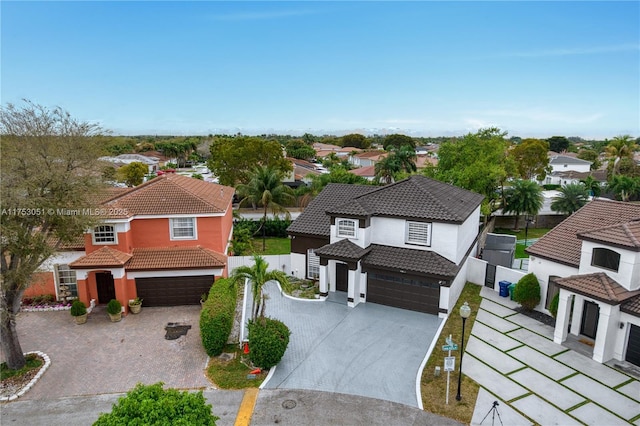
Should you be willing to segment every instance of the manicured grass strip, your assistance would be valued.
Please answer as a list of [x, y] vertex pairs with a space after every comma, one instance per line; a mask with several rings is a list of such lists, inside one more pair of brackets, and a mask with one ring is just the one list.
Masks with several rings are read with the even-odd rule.
[[270, 255], [289, 254], [291, 251], [291, 240], [288, 238], [281, 238], [269, 237], [265, 238], [266, 249], [263, 252], [263, 243], [262, 238], [256, 237], [251, 240], [252, 248], [254, 254], [266, 255]]
[[258, 394], [259, 389], [255, 388], [246, 389], [234, 424], [236, 426], [249, 426], [254, 409]]

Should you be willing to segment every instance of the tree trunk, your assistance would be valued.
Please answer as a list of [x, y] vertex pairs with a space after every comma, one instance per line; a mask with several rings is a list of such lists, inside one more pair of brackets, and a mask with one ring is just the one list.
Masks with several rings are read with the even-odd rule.
[[19, 310], [21, 298], [23, 291], [18, 291], [17, 293], [11, 292], [5, 292], [0, 299], [0, 323], [0, 334], [2, 351], [8, 368], [15, 370], [22, 368], [26, 365], [26, 360], [20, 345], [16, 328], [16, 315]]
[[515, 218], [514, 231], [519, 231], [519, 223], [518, 225], [519, 219], [519, 215], [516, 215]]
[[263, 219], [262, 231], [263, 247], [263, 255], [266, 251], [266, 215], [267, 213], [266, 208], [265, 206], [265, 211]]

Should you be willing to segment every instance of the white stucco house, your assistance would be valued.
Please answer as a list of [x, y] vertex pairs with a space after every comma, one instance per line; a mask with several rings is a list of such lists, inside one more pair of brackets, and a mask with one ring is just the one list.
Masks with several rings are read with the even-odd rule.
[[587, 204], [527, 249], [530, 256], [529, 271], [536, 275], [542, 287], [542, 301], [539, 309], [547, 312], [553, 297], [559, 293], [559, 301], [554, 338], [555, 343], [562, 343], [570, 336], [593, 347], [592, 358], [600, 363], [614, 359], [640, 366], [640, 204], [595, 199]]

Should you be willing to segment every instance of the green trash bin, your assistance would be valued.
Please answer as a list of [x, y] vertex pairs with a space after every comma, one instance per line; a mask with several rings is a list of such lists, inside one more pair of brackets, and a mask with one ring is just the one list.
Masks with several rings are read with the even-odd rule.
[[513, 283], [508, 286], [508, 289], [510, 300], [514, 300], [513, 296], [513, 292], [516, 285], [517, 284]]

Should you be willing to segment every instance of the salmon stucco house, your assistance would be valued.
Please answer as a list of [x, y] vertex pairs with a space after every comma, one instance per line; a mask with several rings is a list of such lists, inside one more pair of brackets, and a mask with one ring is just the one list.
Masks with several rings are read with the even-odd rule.
[[329, 184], [288, 228], [291, 239], [291, 262], [293, 275], [319, 281], [321, 298], [333, 297], [342, 298], [351, 308], [362, 302], [371, 302], [438, 315], [445, 317], [453, 307], [466, 281], [466, 259], [476, 253], [480, 222], [481, 195], [419, 175], [414, 175], [404, 180], [382, 187], [363, 185]]
[[100, 305], [117, 298], [126, 308], [129, 299], [143, 297], [145, 306], [167, 306], [199, 303], [201, 295], [209, 290], [216, 277], [226, 275], [227, 252], [233, 229], [232, 210], [233, 188], [174, 174], [165, 174], [136, 187], [119, 192], [100, 204], [99, 208], [105, 215], [101, 223], [84, 234], [83, 244], [73, 244], [46, 261], [41, 269], [44, 274], [44, 288], [37, 284], [28, 290], [32, 294], [53, 293], [59, 299], [77, 297], [87, 304], [94, 299]]

